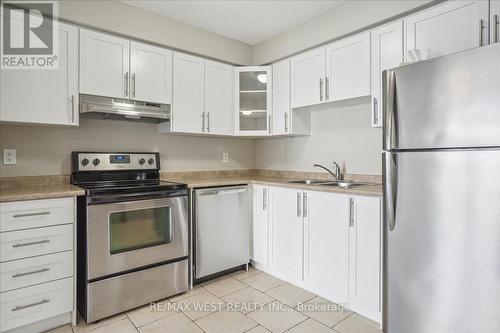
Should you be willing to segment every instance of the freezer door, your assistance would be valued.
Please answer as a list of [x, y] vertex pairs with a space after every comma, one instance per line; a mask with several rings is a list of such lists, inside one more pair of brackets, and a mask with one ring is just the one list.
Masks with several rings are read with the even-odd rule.
[[197, 279], [248, 263], [250, 259], [250, 219], [248, 187], [244, 186], [226, 187], [195, 190], [195, 273], [195, 278]]
[[[449, 151], [384, 153], [385, 181], [391, 181], [385, 186], [384, 207], [384, 333], [419, 333], [500, 332], [500, 282], [500, 150], [465, 151]], [[390, 224], [391, 214], [395, 214], [394, 223]]]
[[384, 150], [405, 149], [474, 147], [500, 147], [500, 43], [495, 44], [396, 68], [385, 72], [383, 81], [384, 91]]

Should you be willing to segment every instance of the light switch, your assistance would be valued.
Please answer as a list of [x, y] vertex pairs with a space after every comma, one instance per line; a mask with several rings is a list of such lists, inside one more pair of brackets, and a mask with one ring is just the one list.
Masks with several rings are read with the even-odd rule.
[[229, 154], [227, 153], [223, 153], [223, 157], [222, 162], [225, 163], [229, 163]]
[[8, 165], [15, 165], [16, 163], [16, 150], [14, 149], [4, 149], [3, 152], [3, 164]]

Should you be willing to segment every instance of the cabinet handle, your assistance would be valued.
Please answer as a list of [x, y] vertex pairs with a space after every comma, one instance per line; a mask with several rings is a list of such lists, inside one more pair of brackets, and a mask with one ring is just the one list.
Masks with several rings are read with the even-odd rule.
[[349, 218], [349, 227], [355, 226], [354, 225], [354, 201], [351, 197], [349, 200], [350, 200]]
[[319, 80], [320, 97], [320, 101], [323, 101], [323, 80], [321, 77]]
[[202, 132], [205, 132], [205, 111], [204, 111], [201, 116], [202, 118]]
[[132, 75], [132, 86], [133, 88], [132, 93], [132, 97], [135, 98], [136, 92], [136, 75], [134, 72]]
[[301, 209], [302, 204], [301, 199], [301, 193], [299, 193], [301, 192], [297, 193], [297, 217], [301, 217], [302, 216]]
[[207, 117], [207, 132], [210, 132], [210, 112], [207, 112], [206, 119]]
[[373, 121], [374, 125], [379, 125], [378, 108], [378, 102], [377, 98], [374, 97], [373, 100]]
[[496, 14], [493, 16], [493, 20], [494, 38], [494, 43], [499, 42], [499, 27], [498, 27], [500, 23], [499, 20], [499, 16], [500, 15]]
[[285, 129], [285, 133], [289, 132], [288, 131], [288, 115], [286, 111], [284, 114]]
[[43, 300], [33, 303], [25, 305], [17, 306], [10, 311], [17, 311], [25, 309], [31, 307], [47, 303], [50, 301], [46, 299], [43, 299]]
[[46, 211], [45, 211], [43, 212], [29, 213], [23, 214], [19, 214], [13, 215], [13, 218], [29, 217], [34, 216], [48, 215], [51, 213]]
[[12, 248], [24, 247], [25, 246], [37, 245], [41, 244], [48, 243], [51, 241], [49, 240], [40, 240], [42, 241], [38, 241], [26, 243], [19, 243], [12, 245]]
[[307, 195], [306, 191], [303, 195], [303, 217], [307, 217], [308, 213]]
[[19, 273], [12, 275], [12, 278], [17, 278], [29, 275], [40, 273], [46, 272], [50, 270], [49, 268], [44, 268], [37, 270], [23, 273]]
[[267, 208], [267, 188], [263, 188], [263, 210], [266, 210]]
[[128, 72], [126, 72], [125, 75], [124, 84], [125, 92], [125, 96], [128, 97]]
[[479, 45], [480, 47], [483, 46], [483, 32], [484, 28], [483, 19], [480, 19], [480, 31], [479, 40], [480, 38]]
[[74, 95], [71, 95], [71, 123], [74, 123], [75, 117], [75, 110], [74, 99]]
[[268, 118], [268, 133], [271, 134], [271, 115], [269, 115]]
[[325, 100], [329, 100], [329, 78], [327, 77], [325, 77]]

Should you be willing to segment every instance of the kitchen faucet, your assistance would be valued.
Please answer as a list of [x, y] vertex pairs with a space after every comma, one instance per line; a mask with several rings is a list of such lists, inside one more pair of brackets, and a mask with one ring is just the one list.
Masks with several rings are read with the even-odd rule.
[[333, 163], [335, 167], [335, 172], [334, 174], [331, 170], [324, 166], [319, 164], [313, 164], [313, 167], [318, 167], [323, 169], [330, 173], [335, 179], [336, 181], [340, 181], [343, 180], [343, 177], [341, 173], [341, 170], [338, 164], [334, 161], [333, 162]]

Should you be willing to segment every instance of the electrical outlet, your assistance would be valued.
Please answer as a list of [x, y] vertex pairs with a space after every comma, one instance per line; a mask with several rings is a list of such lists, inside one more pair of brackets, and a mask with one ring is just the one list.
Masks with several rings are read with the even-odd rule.
[[3, 164], [8, 164], [15, 165], [16, 163], [16, 150], [14, 149], [4, 149], [3, 152]]
[[225, 163], [229, 163], [229, 154], [227, 153], [223, 153], [223, 155], [222, 162]]

